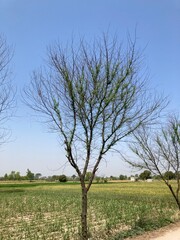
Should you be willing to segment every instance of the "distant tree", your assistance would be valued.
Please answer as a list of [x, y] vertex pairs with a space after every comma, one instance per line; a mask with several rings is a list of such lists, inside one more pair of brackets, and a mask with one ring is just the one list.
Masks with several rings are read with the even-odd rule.
[[38, 180], [42, 175], [41, 173], [36, 173], [34, 177], [34, 179]]
[[127, 180], [127, 176], [126, 175], [122, 175], [122, 173], [119, 177], [119, 180]]
[[95, 179], [98, 184], [101, 180], [101, 177], [97, 176], [95, 176]]
[[[140, 76], [142, 77], [140, 65], [141, 60], [140, 55], [135, 49], [136, 41], [129, 40], [127, 49], [123, 51], [122, 47], [122, 43], [118, 43], [117, 39], [108, 40], [108, 36], [104, 36], [103, 38], [94, 42], [91, 46], [81, 39], [79, 46], [71, 44], [70, 48], [64, 48], [59, 44], [53, 47], [49, 48], [47, 65], [39, 71], [34, 72], [30, 85], [24, 89], [25, 94], [24, 99], [27, 105], [37, 112], [44, 115], [46, 123], [50, 124], [52, 129], [60, 135], [65, 148], [67, 159], [78, 175], [81, 183], [82, 203], [81, 223], [82, 229], [82, 240], [88, 239], [87, 211], [88, 201], [88, 192], [101, 162], [109, 151], [116, 149], [119, 142], [127, 137], [143, 124], [153, 123], [154, 119], [159, 118], [159, 113], [165, 105], [164, 99], [148, 91], [146, 83]], [[86, 175], [90, 168], [92, 173], [87, 183], [86, 179]]]
[[27, 176], [25, 175], [26, 176], [22, 176], [21, 175], [20, 180], [27, 180]]
[[59, 179], [59, 175], [53, 175], [51, 178], [52, 181], [58, 181]]
[[168, 180], [176, 179], [176, 174], [171, 171], [167, 171], [166, 173], [165, 171], [164, 177], [167, 181]]
[[15, 180], [15, 171], [10, 171], [12, 172], [8, 175], [8, 179], [11, 180]]
[[15, 172], [15, 180], [21, 180], [21, 177], [20, 172]]
[[102, 177], [101, 179], [103, 183], [107, 183], [108, 182], [108, 178], [106, 177]]
[[4, 176], [4, 180], [8, 180], [8, 175], [7, 172]]
[[34, 173], [32, 173], [28, 168], [27, 170], [27, 174], [26, 175], [27, 179], [31, 181], [34, 180]]
[[67, 178], [66, 175], [60, 175], [59, 177], [59, 181], [62, 182], [67, 182]]
[[[148, 127], [148, 128], [143, 127], [134, 133], [134, 139], [133, 144], [130, 145], [130, 148], [133, 152], [138, 158], [137, 161], [134, 162], [126, 158], [125, 158], [129, 163], [135, 167], [140, 168], [146, 169], [155, 175], [157, 175], [162, 179], [169, 189], [176, 202], [180, 211], [180, 173], [179, 175], [180, 169], [180, 121], [177, 115], [174, 116], [172, 115], [168, 120], [159, 130]], [[176, 184], [171, 185], [170, 179], [176, 175]]]
[[115, 176], [113, 176], [111, 174], [110, 179], [111, 180], [117, 180], [119, 178]]
[[89, 181], [92, 175], [92, 172], [87, 172], [85, 177], [85, 181]]
[[71, 177], [73, 181], [76, 179], [76, 175], [74, 173]]
[[119, 177], [119, 180], [124, 180], [124, 175], [121, 174]]
[[151, 172], [148, 170], [143, 171], [145, 172], [140, 173], [139, 178], [139, 179], [146, 180], [149, 178], [151, 178]]
[[161, 180], [161, 176], [159, 175], [154, 175], [153, 178], [157, 180]]

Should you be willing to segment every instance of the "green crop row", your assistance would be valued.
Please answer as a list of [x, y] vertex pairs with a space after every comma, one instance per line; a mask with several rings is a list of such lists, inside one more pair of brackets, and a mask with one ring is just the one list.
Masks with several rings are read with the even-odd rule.
[[[81, 196], [80, 185], [76, 184], [41, 184], [33, 185], [27, 183], [26, 187], [19, 184], [0, 186], [0, 218], [2, 219], [0, 225], [0, 240], [20, 239], [24, 239], [28, 240], [33, 239], [65, 239], [79, 239], [80, 225], [81, 201]], [[153, 229], [163, 226], [175, 220], [177, 209], [173, 199], [164, 185], [160, 182], [152, 183], [123, 183], [93, 184], [89, 193], [88, 208], [88, 213], [89, 231], [92, 239], [123, 239], [127, 236], [135, 235], [137, 233]]]

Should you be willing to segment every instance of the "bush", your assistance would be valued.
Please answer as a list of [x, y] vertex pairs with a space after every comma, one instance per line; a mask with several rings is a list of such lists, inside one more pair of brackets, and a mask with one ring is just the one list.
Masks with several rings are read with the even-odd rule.
[[59, 181], [62, 182], [67, 182], [67, 177], [64, 175], [60, 175], [59, 177]]

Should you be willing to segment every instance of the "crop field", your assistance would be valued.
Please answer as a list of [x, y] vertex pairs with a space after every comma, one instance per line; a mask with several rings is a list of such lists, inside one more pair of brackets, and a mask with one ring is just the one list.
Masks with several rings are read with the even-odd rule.
[[[80, 226], [81, 196], [80, 185], [76, 183], [19, 183], [15, 184], [3, 183], [0, 186], [0, 240], [25, 239], [31, 240], [41, 239], [48, 240], [61, 239], [66, 240], [79, 239]], [[119, 182], [117, 183], [93, 184], [90, 190], [89, 195], [88, 219], [90, 239], [108, 239], [112, 240], [121, 239], [163, 226], [178, 219], [177, 208], [174, 201], [165, 185], [160, 182], [145, 183], [141, 182]]]

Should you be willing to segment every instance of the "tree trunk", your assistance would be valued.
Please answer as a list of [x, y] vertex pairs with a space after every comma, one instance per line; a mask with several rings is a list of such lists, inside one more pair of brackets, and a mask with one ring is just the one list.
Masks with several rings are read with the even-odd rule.
[[82, 205], [81, 220], [81, 228], [82, 226], [81, 239], [83, 240], [87, 240], [88, 238], [88, 234], [87, 219], [87, 190], [85, 184], [86, 183], [81, 183], [82, 191]]

